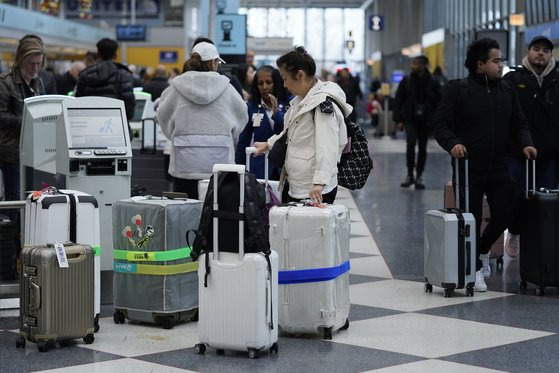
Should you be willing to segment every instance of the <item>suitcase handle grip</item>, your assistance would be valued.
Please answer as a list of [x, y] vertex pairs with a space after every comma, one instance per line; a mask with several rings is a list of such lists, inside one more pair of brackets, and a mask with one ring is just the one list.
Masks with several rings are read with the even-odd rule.
[[533, 191], [535, 194], [536, 188], [536, 160], [532, 158], [532, 185], [533, 189], [529, 189], [529, 164], [530, 160], [526, 158], [526, 177], [525, 194], [525, 198], [528, 199], [529, 193], [529, 191]]
[[73, 247], [69, 247], [65, 248], [65, 250], [68, 262], [70, 263], [75, 262], [73, 263], [80, 262], [86, 259], [86, 251], [84, 247], [82, 246], [71, 246]]
[[[264, 165], [264, 172], [265, 188], [267, 189], [269, 182], [269, 171], [268, 156], [268, 152], [267, 150], [264, 154], [265, 158]], [[257, 151], [256, 147], [248, 147], [245, 149], [246, 157], [246, 170], [250, 172], [250, 158], [251, 154], [253, 154]]]
[[245, 172], [245, 166], [241, 165], [231, 164], [214, 164], [214, 165], [212, 170], [214, 174], [220, 172], [235, 172], [240, 174], [244, 174]]
[[30, 308], [34, 310], [39, 310], [41, 306], [41, 291], [40, 286], [35, 283], [31, 281], [29, 283], [30, 294], [30, 298], [29, 300], [30, 304]]

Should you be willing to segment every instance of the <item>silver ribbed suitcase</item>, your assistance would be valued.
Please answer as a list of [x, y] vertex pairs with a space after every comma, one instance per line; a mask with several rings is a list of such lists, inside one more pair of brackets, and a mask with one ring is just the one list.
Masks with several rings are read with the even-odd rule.
[[82, 338], [87, 345], [94, 342], [94, 320], [91, 316], [94, 309], [94, 252], [91, 246], [66, 243], [64, 247], [68, 267], [64, 269], [60, 266], [54, 244], [26, 247], [21, 252], [22, 272], [20, 278], [20, 335], [17, 340], [16, 347], [25, 347], [26, 340], [38, 343], [38, 351], [45, 352], [59, 341]]
[[340, 329], [345, 331], [349, 326], [348, 314], [350, 309], [349, 288], [349, 267], [350, 216], [348, 208], [343, 205], [327, 205], [321, 208], [299, 204], [272, 208], [270, 212], [270, 247], [278, 253], [280, 263], [279, 280], [279, 323], [282, 332], [293, 333], [321, 333], [325, 339], [332, 339], [332, 332]]

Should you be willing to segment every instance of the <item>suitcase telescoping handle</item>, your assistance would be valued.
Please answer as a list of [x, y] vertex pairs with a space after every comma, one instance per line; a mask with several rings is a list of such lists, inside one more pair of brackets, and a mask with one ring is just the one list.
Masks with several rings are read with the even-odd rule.
[[[234, 172], [239, 174], [240, 184], [239, 214], [244, 215], [245, 174], [245, 166], [233, 164], [215, 164], [213, 167], [213, 211], [215, 212], [219, 210], [218, 201], [218, 178], [220, 172]], [[213, 220], [213, 254], [215, 259], [219, 260], [218, 241], [218, 217], [214, 215]], [[244, 219], [239, 219], [239, 261], [243, 262], [244, 252]]]
[[[525, 198], [528, 199], [529, 193], [529, 178], [530, 180], [529, 173], [529, 164], [530, 160], [526, 158], [526, 175], [525, 194]], [[532, 158], [532, 188], [533, 194], [535, 194], [536, 188], [536, 160]]]
[[[465, 207], [464, 211], [469, 213], [469, 173], [468, 160], [467, 155], [464, 157], [465, 179]], [[460, 191], [459, 162], [460, 158], [454, 158], [455, 162], [455, 185], [456, 207], [460, 210]]]
[[[264, 154], [265, 158], [264, 175], [265, 185], [266, 191], [268, 187], [269, 177], [269, 171], [268, 156], [268, 152], [267, 150]], [[245, 149], [246, 155], [246, 168], [250, 173], [250, 159], [251, 155], [255, 153], [257, 151], [256, 147], [248, 147]]]

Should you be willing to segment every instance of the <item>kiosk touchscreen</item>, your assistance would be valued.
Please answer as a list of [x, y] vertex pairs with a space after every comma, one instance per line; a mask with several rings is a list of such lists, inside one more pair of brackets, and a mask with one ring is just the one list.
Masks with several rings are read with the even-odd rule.
[[130, 197], [131, 159], [132, 155], [125, 109], [123, 101], [110, 98], [88, 96], [62, 102], [62, 113], [57, 122], [56, 184], [58, 188], [78, 190], [92, 195], [98, 200], [101, 238], [101, 269], [105, 271], [113, 269], [112, 214], [111, 206], [114, 201]]
[[20, 199], [25, 201], [26, 191], [43, 189], [44, 184], [53, 185], [56, 172], [56, 125], [62, 110], [62, 101], [71, 100], [75, 97], [59, 95], [45, 95], [26, 98], [24, 102], [22, 121], [21, 125], [20, 148]]

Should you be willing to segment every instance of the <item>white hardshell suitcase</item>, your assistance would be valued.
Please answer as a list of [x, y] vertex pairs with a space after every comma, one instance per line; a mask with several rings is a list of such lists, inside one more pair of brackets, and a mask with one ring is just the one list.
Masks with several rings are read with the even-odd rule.
[[[94, 306], [95, 332], [99, 330], [100, 296], [101, 278], [100, 271], [101, 266], [100, 259], [100, 239], [99, 210], [97, 200], [91, 195], [76, 190], [59, 190], [60, 194], [44, 194], [34, 201], [32, 193], [27, 197], [25, 211], [25, 246], [34, 246], [55, 243], [73, 242], [79, 244], [90, 245], [94, 251]], [[75, 216], [75, 222], [72, 224], [72, 216]]]
[[[467, 158], [465, 164], [465, 181], [466, 187], [465, 200], [466, 212], [455, 208], [427, 211], [425, 216], [424, 235], [424, 257], [425, 291], [432, 292], [433, 285], [444, 288], [444, 297], [451, 297], [455, 289], [466, 288], [466, 293], [469, 297], [474, 295], [474, 289], [476, 273], [476, 225], [474, 215], [468, 212], [469, 200], [468, 183]], [[456, 176], [456, 188], [459, 189], [459, 169], [458, 160], [456, 160], [455, 172]], [[460, 195], [457, 191], [455, 195], [457, 199], [457, 206], [460, 206]]]
[[[264, 253], [252, 253], [244, 254], [244, 220], [239, 221], [239, 253], [218, 252], [218, 218], [213, 218], [213, 253], [200, 254], [198, 271], [199, 285], [199, 319], [198, 324], [199, 342], [195, 347], [195, 352], [199, 354], [204, 353], [207, 346], [221, 350], [248, 351], [250, 359], [258, 357], [260, 352], [268, 349], [278, 351], [278, 314], [277, 310], [278, 300], [278, 256], [273, 250], [269, 256], [271, 267], [271, 274]], [[244, 165], [233, 165], [217, 164], [213, 166], [214, 180], [214, 210], [218, 210], [217, 197], [217, 182], [219, 172], [236, 172], [241, 175], [240, 200], [239, 214], [244, 212]], [[206, 288], [206, 261], [209, 257], [209, 271]]]
[[270, 238], [271, 248], [278, 252], [280, 263], [279, 281], [280, 285], [279, 302], [279, 322], [282, 332], [295, 333], [323, 333], [324, 339], [331, 339], [332, 331], [349, 328], [348, 316], [350, 307], [349, 294], [349, 256], [350, 220], [348, 207], [341, 205], [327, 205], [321, 207], [299, 205], [274, 207], [270, 212]]

